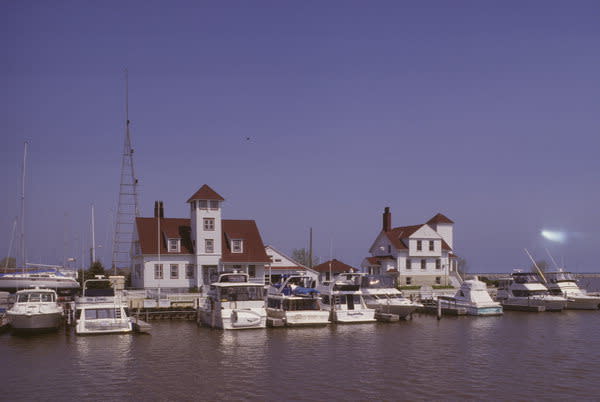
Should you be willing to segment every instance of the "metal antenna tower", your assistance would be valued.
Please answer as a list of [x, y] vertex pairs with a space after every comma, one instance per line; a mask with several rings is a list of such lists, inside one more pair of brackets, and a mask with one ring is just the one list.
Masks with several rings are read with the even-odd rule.
[[131, 144], [130, 127], [130, 121], [128, 115], [128, 71], [125, 70], [125, 138], [122, 158], [118, 207], [117, 209], [113, 242], [112, 266], [115, 274], [118, 268], [131, 268], [131, 258], [132, 246], [135, 222], [135, 218], [139, 216], [137, 185], [138, 181], [135, 175], [133, 160], [133, 155], [134, 151]]

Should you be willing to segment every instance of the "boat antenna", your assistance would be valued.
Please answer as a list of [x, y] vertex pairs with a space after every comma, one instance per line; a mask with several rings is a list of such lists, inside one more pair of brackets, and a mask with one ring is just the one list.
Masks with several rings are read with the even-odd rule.
[[16, 216], [13, 223], [12, 233], [10, 239], [8, 251], [5, 263], [4, 272], [6, 273], [8, 269], [9, 262], [11, 253], [12, 251], [12, 247], [16, 229], [17, 222], [18, 218]]
[[544, 283], [548, 283], [542, 271], [537, 264], [527, 249], [525, 248], [524, 250], [525, 252], [528, 256], [537, 270], [542, 279], [543, 279]]
[[26, 262], [25, 239], [25, 183], [26, 167], [27, 153], [29, 141], [24, 141], [24, 150], [22, 164], [21, 190], [20, 205], [20, 256], [22, 267], [24, 273]]
[[560, 269], [553, 257], [547, 248], [545, 248], [546, 253], [547, 253], [557, 270], [561, 270]]

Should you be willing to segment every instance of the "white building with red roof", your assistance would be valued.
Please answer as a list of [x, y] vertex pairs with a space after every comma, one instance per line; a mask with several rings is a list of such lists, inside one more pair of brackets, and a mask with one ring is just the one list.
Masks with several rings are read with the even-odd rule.
[[219, 272], [236, 270], [248, 273], [251, 281], [263, 283], [271, 260], [267, 254], [255, 220], [232, 220], [222, 219], [222, 205], [225, 199], [207, 185], [204, 185], [186, 201], [190, 206], [190, 218], [165, 218], [162, 202], [156, 202], [153, 218], [136, 218], [132, 259], [132, 286], [138, 288], [176, 288], [180, 289], [199, 288], [208, 285], [217, 279]]
[[371, 257], [366, 257], [360, 265], [363, 270], [372, 274], [381, 274], [391, 272], [397, 273], [399, 285], [449, 285], [455, 283], [451, 277], [456, 271], [456, 257], [453, 253], [453, 232], [454, 222], [439, 212], [426, 223], [416, 225], [391, 228], [391, 211], [386, 207], [383, 214], [383, 223], [382, 228], [369, 250]]
[[315, 270], [305, 266], [277, 249], [271, 245], [266, 245], [265, 250], [271, 261], [271, 263], [266, 274], [271, 276], [271, 283], [278, 283], [284, 275], [289, 275], [299, 273], [304, 274], [311, 277], [312, 279], [317, 280], [318, 276], [318, 272]]

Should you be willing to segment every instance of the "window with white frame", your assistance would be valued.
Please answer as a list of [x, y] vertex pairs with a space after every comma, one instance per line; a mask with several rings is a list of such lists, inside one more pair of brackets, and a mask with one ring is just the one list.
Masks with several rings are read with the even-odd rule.
[[411, 285], [412, 281], [412, 277], [406, 277], [406, 285]]
[[243, 240], [239, 239], [235, 239], [231, 240], [231, 247], [232, 253], [242, 253], [243, 251]]
[[219, 202], [216, 200], [210, 200], [209, 202], [209, 206], [211, 210], [218, 210]]
[[421, 270], [425, 270], [426, 268], [426, 259], [421, 259]]
[[168, 239], [168, 251], [171, 252], [179, 252], [180, 250], [180, 239], [175, 239], [172, 238]]
[[439, 276], [435, 278], [435, 280], [436, 284], [440, 285], [441, 283], [441, 276], [440, 278]]
[[170, 264], [170, 279], [178, 279], [179, 277], [179, 265], [177, 264]]
[[198, 203], [199, 209], [208, 209], [208, 201], [206, 200], [199, 200]]
[[215, 219], [213, 218], [204, 218], [203, 221], [203, 227], [205, 231], [214, 231], [215, 229]]
[[248, 274], [250, 278], [255, 278], [256, 276], [256, 266], [254, 265], [248, 265]]
[[417, 240], [417, 244], [416, 245], [417, 251], [421, 251], [422, 249], [422, 242], [421, 240]]
[[194, 277], [194, 265], [192, 264], [186, 264], [186, 279], [193, 279]]
[[214, 239], [205, 239], [205, 253], [214, 253]]
[[439, 269], [437, 270], [441, 269], [441, 259], [436, 259], [436, 269]]
[[434, 251], [434, 241], [429, 241], [429, 251]]
[[412, 268], [412, 261], [411, 259], [407, 259], [406, 262], [406, 268], [407, 270], [411, 270]]
[[163, 279], [163, 264], [154, 264], [154, 279]]

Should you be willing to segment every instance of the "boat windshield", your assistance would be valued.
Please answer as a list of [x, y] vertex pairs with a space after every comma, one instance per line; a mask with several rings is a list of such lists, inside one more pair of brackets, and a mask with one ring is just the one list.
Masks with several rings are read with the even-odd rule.
[[23, 293], [17, 295], [17, 303], [32, 302], [54, 302], [55, 298], [53, 293], [45, 292], [35, 292], [31, 293]]
[[316, 299], [285, 299], [283, 302], [283, 309], [287, 311], [315, 310], [320, 310], [318, 302]]
[[546, 290], [513, 290], [513, 295], [516, 297], [523, 297], [538, 296], [542, 296], [547, 295], [550, 293]]
[[553, 272], [551, 273], [547, 273], [546, 275], [551, 283], [561, 282], [565, 282], [569, 281], [576, 282], [575, 278], [573, 274], [569, 272]]
[[362, 277], [361, 287], [366, 288], [395, 288], [394, 283], [394, 278], [390, 276], [386, 275], [371, 275]]
[[219, 288], [219, 294], [218, 296], [221, 301], [256, 301], [263, 300], [264, 297], [263, 292], [263, 288], [258, 286], [234, 286], [230, 287], [223, 287]]
[[513, 276], [515, 283], [538, 283], [541, 281], [540, 280], [537, 274], [533, 273], [514, 273]]
[[85, 309], [85, 320], [103, 319], [107, 319], [116, 318], [116, 313], [114, 308], [96, 308], [92, 309]]

